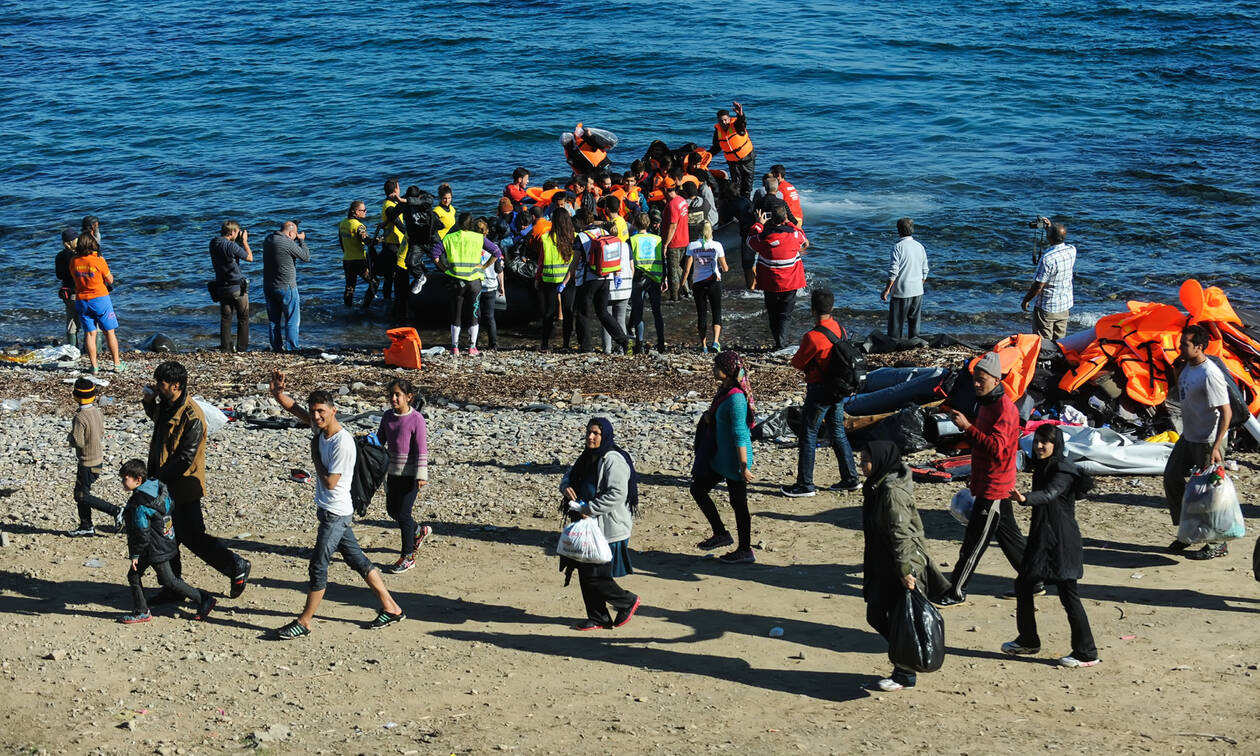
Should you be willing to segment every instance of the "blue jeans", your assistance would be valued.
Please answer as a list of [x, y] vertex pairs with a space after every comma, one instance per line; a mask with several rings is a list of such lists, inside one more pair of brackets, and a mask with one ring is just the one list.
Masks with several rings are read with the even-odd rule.
[[857, 480], [857, 472], [850, 443], [844, 430], [844, 399], [832, 403], [824, 397], [825, 390], [821, 384], [808, 384], [802, 414], [802, 434], [799, 440], [798, 457], [798, 483], [812, 489], [816, 450], [819, 429], [824, 419], [830, 424], [830, 444], [836, 456], [843, 482]]
[[300, 297], [298, 289], [294, 287], [281, 289], [263, 288], [269, 322], [269, 335], [270, 343], [272, 351], [294, 351], [298, 349], [300, 314]]
[[352, 529], [352, 515], [340, 516], [318, 507], [316, 513], [319, 524], [315, 546], [310, 557], [308, 568], [309, 578], [309, 590], [313, 592], [327, 588], [329, 564], [334, 553], [340, 552], [348, 566], [365, 578], [376, 568], [363, 552]]

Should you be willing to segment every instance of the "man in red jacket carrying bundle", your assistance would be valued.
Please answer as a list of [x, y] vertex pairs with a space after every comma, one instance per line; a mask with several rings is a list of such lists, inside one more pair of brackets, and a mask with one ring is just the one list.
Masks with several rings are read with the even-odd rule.
[[[952, 574], [952, 589], [935, 602], [942, 607], [965, 603], [967, 586], [991, 539], [995, 537], [1009, 563], [1018, 572], [1026, 542], [1015, 519], [1011, 502], [1007, 497], [1016, 483], [1016, 464], [1020, 427], [1019, 413], [1001, 383], [1002, 368], [998, 354], [989, 351], [978, 361], [971, 373], [980, 407], [974, 424], [956, 409], [948, 408], [950, 418], [965, 435], [972, 447], [972, 467], [969, 488], [975, 500], [958, 559]], [[1036, 585], [1034, 593], [1044, 593], [1044, 588]]]

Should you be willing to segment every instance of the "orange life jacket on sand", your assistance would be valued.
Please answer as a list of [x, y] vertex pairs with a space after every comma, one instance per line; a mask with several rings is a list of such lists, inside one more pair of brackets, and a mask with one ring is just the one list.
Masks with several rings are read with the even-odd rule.
[[1102, 339], [1107, 338], [1113, 343], [1117, 341], [1122, 342], [1123, 334], [1117, 330], [1118, 324], [1131, 314], [1126, 312], [1105, 316], [1095, 324], [1095, 340], [1079, 353], [1079, 362], [1074, 368], [1066, 372], [1059, 382], [1060, 389], [1068, 393], [1075, 392], [1102, 370], [1110, 359], [1109, 353], [1104, 347]]
[[[998, 353], [1003, 374], [1001, 382], [1011, 400], [1015, 401], [1022, 397], [1034, 378], [1042, 340], [1040, 336], [1033, 334], [1017, 334], [1005, 338], [996, 343], [991, 351]], [[970, 361], [968, 367], [972, 370], [981, 357], [977, 356]]]

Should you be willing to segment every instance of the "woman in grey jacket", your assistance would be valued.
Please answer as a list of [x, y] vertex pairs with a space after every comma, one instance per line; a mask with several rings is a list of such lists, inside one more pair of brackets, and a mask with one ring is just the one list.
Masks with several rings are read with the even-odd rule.
[[[564, 477], [560, 486], [567, 512], [574, 518], [595, 517], [610, 547], [613, 560], [604, 564], [575, 564], [588, 618], [573, 627], [580, 631], [619, 627], [629, 622], [640, 604], [639, 597], [621, 588], [613, 579], [632, 573], [628, 543], [638, 502], [637, 479], [631, 456], [615, 444], [613, 428], [607, 418], [593, 418], [587, 423], [584, 450]], [[618, 611], [615, 619], [609, 616], [608, 606]]]
[[[891, 613], [906, 590], [919, 589], [929, 596], [936, 595], [948, 588], [948, 581], [932, 561], [927, 552], [923, 525], [914, 503], [913, 483], [910, 469], [903, 463], [897, 444], [885, 441], [873, 441], [861, 452], [861, 470], [866, 476], [863, 492], [862, 518], [864, 534], [863, 577], [863, 597], [867, 604], [867, 621], [874, 629], [887, 639], [891, 629]], [[913, 670], [895, 668], [889, 677], [878, 680], [871, 687], [885, 693], [915, 686], [917, 676]]]

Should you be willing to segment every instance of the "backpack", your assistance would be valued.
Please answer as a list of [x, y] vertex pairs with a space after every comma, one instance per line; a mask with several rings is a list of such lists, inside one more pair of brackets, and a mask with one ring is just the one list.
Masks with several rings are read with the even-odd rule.
[[373, 497], [386, 478], [388, 466], [388, 455], [384, 447], [377, 442], [374, 434], [355, 436], [356, 459], [351, 488], [351, 497], [356, 515], [362, 517], [366, 512]]
[[1232, 428], [1244, 424], [1251, 415], [1248, 405], [1236, 380], [1219, 356], [1207, 355], [1207, 359], [1215, 364], [1225, 379], [1231, 415], [1230, 426]]
[[849, 397], [859, 392], [866, 378], [867, 366], [864, 353], [859, 345], [846, 339], [839, 338], [828, 328], [820, 325], [811, 330], [825, 335], [832, 344], [832, 350], [828, 359], [821, 367], [824, 385], [833, 401]]
[[600, 276], [620, 272], [622, 268], [622, 259], [625, 249], [619, 237], [612, 235], [592, 236], [588, 250], [588, 267]]

